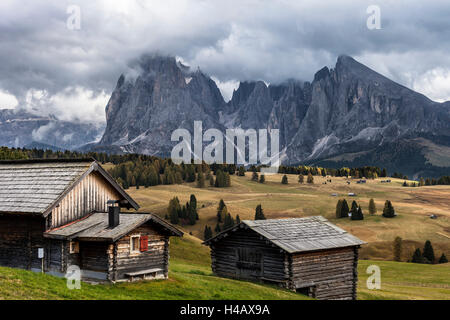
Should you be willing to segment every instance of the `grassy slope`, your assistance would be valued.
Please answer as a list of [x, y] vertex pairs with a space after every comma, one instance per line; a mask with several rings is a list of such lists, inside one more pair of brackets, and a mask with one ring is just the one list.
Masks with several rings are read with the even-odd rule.
[[[377, 180], [370, 180], [364, 185], [358, 185], [354, 181], [348, 186], [344, 178], [333, 178], [331, 184], [321, 184], [326, 180], [321, 177], [315, 177], [316, 183], [312, 185], [298, 185], [296, 175], [288, 175], [290, 184], [286, 186], [281, 184], [281, 175], [268, 176], [266, 185], [250, 181], [250, 173], [245, 177], [232, 176], [232, 187], [224, 189], [210, 188], [200, 189], [191, 184], [168, 186], [160, 186], [137, 190], [132, 188], [128, 191], [141, 205], [143, 210], [157, 213], [164, 217], [168, 202], [173, 196], [178, 196], [182, 203], [188, 201], [191, 194], [195, 194], [198, 200], [200, 222], [194, 226], [182, 226], [186, 232], [192, 232], [194, 236], [202, 238], [205, 225], [216, 227], [216, 208], [220, 199], [224, 200], [233, 216], [239, 214], [241, 219], [253, 219], [255, 207], [261, 203], [267, 218], [279, 218], [321, 215], [369, 243], [361, 249], [361, 257], [367, 259], [392, 260], [392, 242], [397, 235], [404, 239], [404, 261], [409, 260], [416, 247], [422, 248], [425, 240], [431, 240], [437, 256], [444, 252], [450, 257], [450, 203], [447, 198], [450, 193], [450, 186], [435, 186], [416, 188], [402, 188], [403, 180], [394, 179], [392, 184], [384, 184]], [[365, 221], [353, 221], [346, 219], [335, 219], [334, 215], [337, 198], [330, 195], [337, 192], [341, 199], [350, 192], [357, 192], [358, 198], [345, 197], [350, 204], [354, 198], [366, 212], [370, 198], [374, 198], [378, 209], [378, 216], [366, 216]], [[384, 219], [380, 215], [386, 199], [391, 200], [399, 216], [394, 219]], [[440, 219], [434, 220], [429, 218], [429, 214], [437, 214]]]
[[[82, 290], [68, 290], [64, 279], [15, 269], [0, 268], [0, 299], [174, 299], [192, 299], [196, 300], [209, 299], [306, 299], [305, 297], [275, 287], [262, 285], [254, 283], [219, 278], [212, 275], [209, 265], [209, 249], [201, 245], [199, 240], [193, 237], [187, 236], [182, 239], [173, 239], [171, 246], [171, 257], [170, 279], [166, 281], [140, 282], [131, 284], [103, 285], [96, 285], [82, 284]], [[360, 299], [450, 299], [450, 264], [442, 265], [422, 265], [381, 261], [360, 260], [359, 273], [360, 278], [358, 290]], [[366, 285], [367, 276], [366, 271], [368, 266], [373, 264], [378, 265], [381, 269], [382, 290], [373, 291], [367, 290]]]
[[93, 285], [82, 283], [82, 290], [68, 290], [66, 286], [66, 280], [47, 275], [38, 274], [27, 271], [5, 268], [0, 268], [0, 299], [109, 299], [133, 299], [137, 300], [146, 299], [165, 299], [172, 300], [187, 299], [192, 300], [227, 299], [306, 299], [306, 297], [271, 286], [220, 278], [212, 275], [209, 263], [209, 249], [201, 245], [199, 240], [188, 235], [182, 239], [173, 239], [171, 246], [171, 260], [169, 280], [165, 281], [162, 280], [111, 285]]

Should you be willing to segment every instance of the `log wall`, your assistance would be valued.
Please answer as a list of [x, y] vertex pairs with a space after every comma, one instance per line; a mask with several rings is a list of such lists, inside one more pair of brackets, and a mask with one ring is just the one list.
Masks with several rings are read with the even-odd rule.
[[[288, 262], [286, 254], [277, 247], [274, 247], [252, 230], [247, 230], [241, 229], [230, 233], [227, 237], [220, 239], [220, 241], [211, 243], [211, 248], [212, 270], [215, 274], [220, 276], [241, 279], [275, 281], [273, 282], [285, 283], [288, 279]], [[261, 264], [260, 268], [249, 268], [239, 261], [239, 249], [249, 250], [261, 254]]]
[[43, 236], [45, 228], [45, 221], [43, 218], [21, 215], [12, 215], [6, 214], [0, 216], [0, 265], [2, 266], [26, 269], [41, 269], [42, 263], [41, 259], [38, 259], [38, 248], [46, 248], [47, 243]]
[[344, 248], [307, 253], [293, 254], [290, 258], [289, 274], [290, 274], [289, 288], [293, 290], [306, 286], [311, 288], [311, 295], [318, 299], [356, 299], [357, 272], [358, 250], [355, 246], [350, 248]]
[[[125, 273], [127, 273], [156, 268], [163, 270], [164, 277], [168, 278], [169, 258], [169, 236], [160, 231], [149, 222], [136, 229], [108, 247], [108, 267], [109, 279], [112, 281], [118, 281], [126, 279]], [[131, 237], [136, 235], [139, 236], [148, 236], [148, 251], [144, 252], [131, 253]]]

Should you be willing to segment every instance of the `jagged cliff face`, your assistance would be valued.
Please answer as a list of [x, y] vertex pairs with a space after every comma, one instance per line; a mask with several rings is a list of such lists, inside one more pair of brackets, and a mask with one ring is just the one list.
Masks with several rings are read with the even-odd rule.
[[[171, 133], [177, 128], [185, 128], [192, 132], [194, 120], [203, 121], [204, 129], [215, 128], [222, 130], [233, 127], [260, 129], [280, 129], [280, 141], [283, 152], [283, 161], [290, 164], [303, 163], [319, 163], [323, 161], [334, 161], [333, 157], [345, 155], [362, 154], [372, 161], [366, 165], [380, 165], [384, 146], [391, 146], [385, 151], [392, 153], [392, 146], [424, 137], [429, 142], [450, 147], [450, 103], [439, 104], [384, 77], [347, 56], [340, 56], [334, 69], [324, 68], [317, 73], [311, 83], [290, 80], [280, 84], [267, 86], [264, 82], [242, 82], [229, 103], [225, 103], [214, 81], [200, 71], [194, 72], [176, 62], [174, 58], [153, 56], [144, 58], [141, 63], [142, 72], [135, 80], [121, 76], [106, 109], [107, 115], [107, 127], [100, 145], [119, 147], [123, 151], [168, 156], [174, 144], [170, 142]], [[418, 148], [418, 153], [422, 152], [423, 148]]]
[[106, 108], [107, 126], [100, 144], [118, 146], [125, 152], [132, 152], [168, 156], [172, 148], [171, 135], [174, 130], [184, 128], [192, 132], [194, 121], [203, 121], [203, 128], [222, 128], [218, 121], [219, 113], [224, 107], [225, 103], [214, 81], [199, 71], [195, 72], [190, 72], [176, 62], [174, 58], [152, 57], [145, 57], [141, 63], [142, 73], [135, 79], [127, 79], [121, 76], [109, 102]]

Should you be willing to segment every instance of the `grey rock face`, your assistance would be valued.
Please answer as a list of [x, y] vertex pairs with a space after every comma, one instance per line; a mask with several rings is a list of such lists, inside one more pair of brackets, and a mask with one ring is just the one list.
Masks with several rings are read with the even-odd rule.
[[142, 73], [135, 79], [127, 79], [121, 76], [109, 102], [106, 108], [107, 126], [100, 145], [109, 145], [120, 146], [123, 151], [157, 155], [168, 156], [174, 144], [170, 141], [172, 132], [177, 129], [183, 128], [193, 132], [194, 121], [203, 121], [203, 129], [214, 128], [223, 128], [218, 121], [220, 111], [224, 108], [225, 103], [214, 81], [199, 71], [190, 73], [187, 68], [180, 66], [173, 57], [144, 57], [141, 62]]
[[117, 150], [164, 156], [169, 155], [173, 145], [170, 141], [170, 135], [176, 128], [185, 128], [192, 132], [194, 120], [203, 121], [204, 129], [215, 128], [222, 130], [233, 127], [260, 129], [280, 129], [281, 148], [284, 148], [284, 162], [289, 164], [312, 163], [343, 154], [375, 152], [380, 153], [383, 145], [389, 145], [390, 153], [398, 141], [423, 137], [439, 145], [450, 141], [450, 103], [436, 103], [421, 95], [388, 79], [347, 56], [340, 56], [334, 69], [324, 68], [318, 71], [311, 83], [292, 80], [267, 86], [263, 81], [240, 83], [230, 102], [225, 103], [214, 81], [200, 71], [192, 72], [169, 57], [149, 56], [141, 60], [142, 73], [134, 80], [121, 76], [106, 109], [107, 127], [99, 147], [104, 148], [108, 146]]

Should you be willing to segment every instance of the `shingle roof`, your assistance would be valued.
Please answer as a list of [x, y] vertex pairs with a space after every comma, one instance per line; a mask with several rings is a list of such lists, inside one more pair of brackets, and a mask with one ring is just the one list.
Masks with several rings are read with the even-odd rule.
[[47, 232], [43, 235], [48, 238], [73, 240], [75, 239], [89, 241], [116, 241], [136, 228], [149, 221], [152, 221], [167, 230], [173, 235], [177, 236], [181, 236], [184, 234], [179, 230], [153, 214], [142, 214], [120, 213], [120, 224], [113, 229], [109, 228], [108, 221], [108, 213], [94, 213], [86, 218], [59, 228]]
[[249, 228], [262, 236], [277, 246], [289, 253], [312, 251], [361, 245], [366, 243], [333, 224], [323, 217], [319, 216], [315, 217], [269, 220], [260, 220], [256, 221], [244, 220], [241, 224], [223, 232], [205, 242], [206, 245], [230, 234], [230, 231], [235, 231], [241, 228]]
[[90, 170], [96, 170], [102, 174], [134, 207], [139, 207], [113, 180], [93, 159], [63, 159], [61, 160], [34, 160], [12, 161], [0, 161], [0, 212], [5, 213], [20, 213], [43, 214], [53, 205], [85, 174]]

